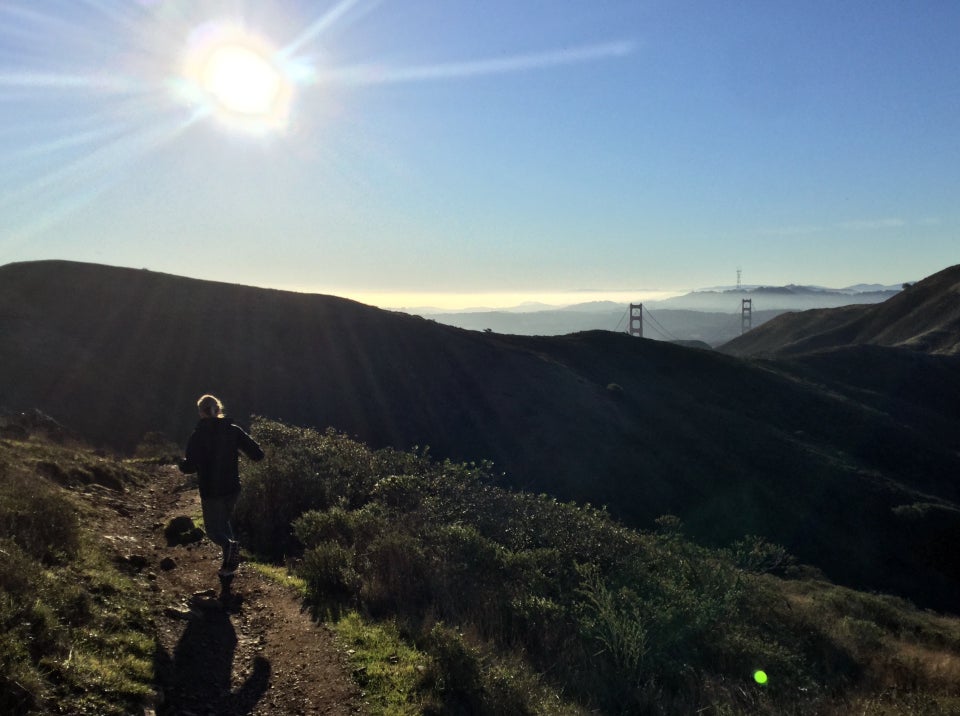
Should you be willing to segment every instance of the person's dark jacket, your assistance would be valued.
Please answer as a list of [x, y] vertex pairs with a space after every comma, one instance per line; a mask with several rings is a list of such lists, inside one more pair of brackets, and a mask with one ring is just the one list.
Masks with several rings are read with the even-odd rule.
[[254, 462], [263, 459], [264, 453], [258, 444], [245, 432], [227, 418], [201, 418], [187, 444], [185, 458], [178, 464], [181, 471], [188, 474], [198, 473], [200, 498], [230, 496], [240, 491], [238, 459], [240, 450]]

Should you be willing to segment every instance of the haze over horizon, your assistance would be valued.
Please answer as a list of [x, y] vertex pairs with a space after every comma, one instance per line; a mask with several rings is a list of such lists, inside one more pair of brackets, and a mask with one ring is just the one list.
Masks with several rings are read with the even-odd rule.
[[48, 1], [37, 7], [17, 2], [0, 5], [0, 148], [6, 159], [0, 171], [0, 262], [64, 259], [134, 267], [226, 282], [338, 295], [385, 307], [436, 305], [441, 308], [614, 300], [645, 300], [733, 282], [739, 265], [745, 284], [843, 286], [918, 280], [955, 263], [960, 225], [960, 46], [955, 41], [960, 4], [937, 2], [762, 3], [638, 2], [430, 2], [180, 0]]

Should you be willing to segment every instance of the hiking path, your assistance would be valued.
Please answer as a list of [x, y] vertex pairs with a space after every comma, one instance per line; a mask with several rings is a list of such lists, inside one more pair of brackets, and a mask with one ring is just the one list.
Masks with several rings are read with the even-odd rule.
[[351, 715], [365, 713], [361, 692], [352, 677], [345, 653], [337, 644], [330, 628], [313, 620], [293, 591], [268, 578], [245, 562], [225, 592], [216, 574], [220, 564], [220, 549], [206, 539], [186, 544], [169, 544], [164, 527], [176, 517], [198, 518], [201, 512], [199, 496], [174, 466], [155, 467], [153, 483], [124, 493], [95, 489], [86, 493], [90, 500], [113, 509], [99, 510], [102, 534], [148, 592], [158, 639], [156, 659], [157, 685], [155, 702], [144, 708], [144, 716], [208, 716]]

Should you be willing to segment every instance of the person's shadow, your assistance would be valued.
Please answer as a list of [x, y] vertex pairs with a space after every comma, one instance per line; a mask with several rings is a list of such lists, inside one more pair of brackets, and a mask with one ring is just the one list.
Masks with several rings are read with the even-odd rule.
[[243, 684], [236, 690], [231, 689], [231, 677], [237, 642], [237, 637], [227, 610], [220, 608], [194, 609], [194, 614], [171, 656], [160, 647], [156, 656], [156, 673], [163, 693], [157, 711], [161, 714], [178, 714], [182, 712], [216, 713], [225, 715], [244, 716], [251, 713], [269, 687], [271, 667], [267, 659], [258, 656], [253, 659]]

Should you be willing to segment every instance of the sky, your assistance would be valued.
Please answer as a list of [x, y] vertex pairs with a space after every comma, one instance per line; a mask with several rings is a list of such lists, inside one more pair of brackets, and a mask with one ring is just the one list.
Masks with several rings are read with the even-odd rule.
[[950, 0], [803, 0], [601, 0], [276, 0], [0, 0], [0, 263], [65, 258], [221, 281], [343, 296], [382, 306], [495, 307], [531, 301], [645, 300], [708, 286], [744, 284], [842, 286], [915, 281], [958, 262], [960, 223], [960, 3]]

